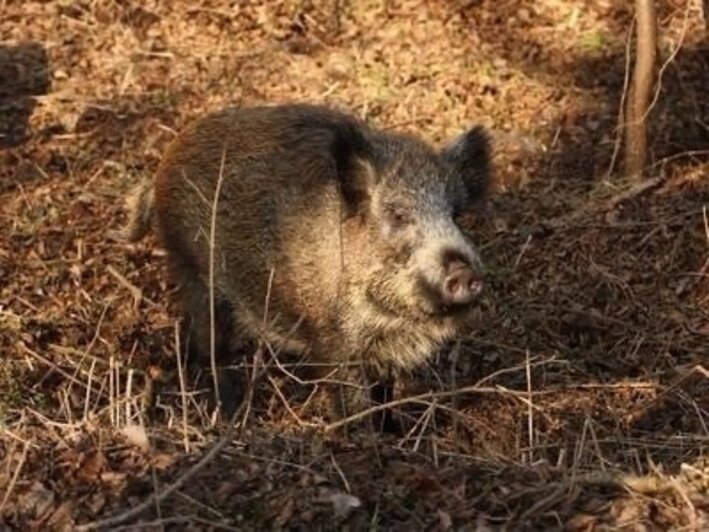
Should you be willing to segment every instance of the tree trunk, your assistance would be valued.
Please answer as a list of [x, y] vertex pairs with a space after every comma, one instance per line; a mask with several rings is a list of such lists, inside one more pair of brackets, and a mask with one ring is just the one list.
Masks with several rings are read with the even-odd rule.
[[626, 122], [625, 149], [625, 170], [627, 175], [640, 180], [647, 161], [647, 122], [654, 84], [657, 43], [657, 20], [654, 0], [636, 0], [636, 58], [625, 113]]

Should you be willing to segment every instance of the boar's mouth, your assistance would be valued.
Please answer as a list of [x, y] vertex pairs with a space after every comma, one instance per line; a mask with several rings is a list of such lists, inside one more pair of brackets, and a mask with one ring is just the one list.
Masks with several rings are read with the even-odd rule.
[[383, 300], [370, 290], [366, 292], [367, 300], [380, 311], [391, 316], [408, 316], [414, 319], [423, 320], [452, 318], [456, 320], [464, 320], [476, 306], [476, 302], [465, 304], [451, 304], [445, 302], [439, 290], [421, 276], [416, 282], [414, 293], [415, 302], [411, 304], [406, 304], [388, 299]]

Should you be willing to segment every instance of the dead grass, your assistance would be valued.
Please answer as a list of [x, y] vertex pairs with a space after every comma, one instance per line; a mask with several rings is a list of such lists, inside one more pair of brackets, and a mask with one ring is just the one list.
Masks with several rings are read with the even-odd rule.
[[[38, 79], [41, 54], [32, 46], [30, 77], [16, 85], [26, 92], [9, 97], [0, 90], [0, 231], [0, 459], [0, 520], [9, 527], [70, 529], [118, 514], [129, 528], [257, 529], [262, 528], [430, 528], [707, 529], [709, 512], [708, 419], [709, 302], [708, 141], [709, 48], [692, 10], [682, 1], [660, 2], [664, 59], [671, 55], [651, 118], [654, 162], [649, 186], [637, 188], [619, 176], [607, 178], [624, 78], [628, 12], [614, 3], [490, 1], [476, 2], [181, 2], [9, 2], [4, 3], [0, 52], [38, 42], [46, 52], [48, 80]], [[220, 106], [296, 99], [341, 105], [384, 126], [415, 131], [438, 143], [476, 121], [494, 130], [498, 193], [486, 212], [467, 221], [488, 265], [492, 289], [481, 313], [481, 329], [406, 382], [395, 408], [405, 429], [398, 437], [364, 432], [342, 440], [322, 419], [320, 383], [299, 381], [299, 365], [264, 353], [265, 371], [233, 432], [221, 433], [206, 404], [206, 377], [184, 371], [161, 253], [151, 238], [133, 246], [109, 238], [123, 224], [122, 197], [133, 184], [153, 171], [165, 145], [188, 119]], [[150, 422], [142, 415], [146, 400], [154, 415]], [[147, 501], [146, 512], [126, 514]]]

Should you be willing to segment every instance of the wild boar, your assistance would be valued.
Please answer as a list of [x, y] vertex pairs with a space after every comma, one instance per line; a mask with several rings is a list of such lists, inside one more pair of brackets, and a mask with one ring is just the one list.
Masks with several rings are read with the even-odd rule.
[[[337, 416], [351, 415], [382, 395], [389, 377], [423, 364], [441, 346], [465, 331], [483, 286], [481, 261], [473, 244], [456, 223], [456, 218], [485, 194], [489, 171], [488, 138], [480, 127], [473, 127], [439, 151], [412, 135], [378, 131], [357, 118], [321, 106], [294, 104], [224, 109], [193, 122], [169, 146], [152, 183], [145, 183], [134, 192], [128, 230], [130, 240], [138, 240], [153, 224], [166, 251], [169, 269], [189, 324], [191, 345], [204, 356], [233, 352], [244, 339], [260, 339], [287, 351], [303, 354], [318, 365], [330, 364], [329, 377], [352, 385], [340, 385], [333, 398]], [[210, 282], [213, 287], [215, 336], [210, 339]]]

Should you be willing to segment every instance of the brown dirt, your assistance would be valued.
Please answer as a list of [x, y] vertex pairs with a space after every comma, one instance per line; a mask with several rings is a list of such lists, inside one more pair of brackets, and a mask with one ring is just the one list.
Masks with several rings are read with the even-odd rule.
[[[635, 191], [612, 166], [617, 118], [626, 67], [626, 37], [631, 16], [625, 2], [568, 0], [394, 1], [148, 2], [96, 0], [4, 1], [0, 23], [0, 421], [0, 527], [66, 529], [124, 512], [183, 476], [221, 435], [205, 411], [205, 389], [190, 374], [182, 391], [176, 366], [176, 313], [170, 302], [161, 255], [152, 238], [132, 246], [111, 237], [125, 220], [121, 199], [132, 185], [155, 169], [163, 148], [186, 121], [223, 105], [304, 100], [343, 106], [381, 126], [414, 131], [438, 143], [477, 121], [492, 130], [496, 145], [496, 191], [486, 211], [467, 220], [489, 267], [491, 286], [478, 331], [407, 382], [407, 394], [434, 392], [417, 403], [398, 406], [407, 434], [400, 437], [365, 432], [346, 439], [327, 433], [313, 386], [298, 386], [274, 367], [258, 385], [247, 424], [223, 450], [180, 489], [122, 525], [130, 529], [380, 528], [385, 529], [709, 529], [709, 466], [705, 456], [709, 435], [709, 194], [709, 45], [694, 2], [660, 1], [662, 60], [681, 47], [666, 68], [652, 116], [652, 189]], [[160, 381], [154, 419], [142, 429], [141, 391]], [[440, 392], [467, 389], [452, 397]]]

